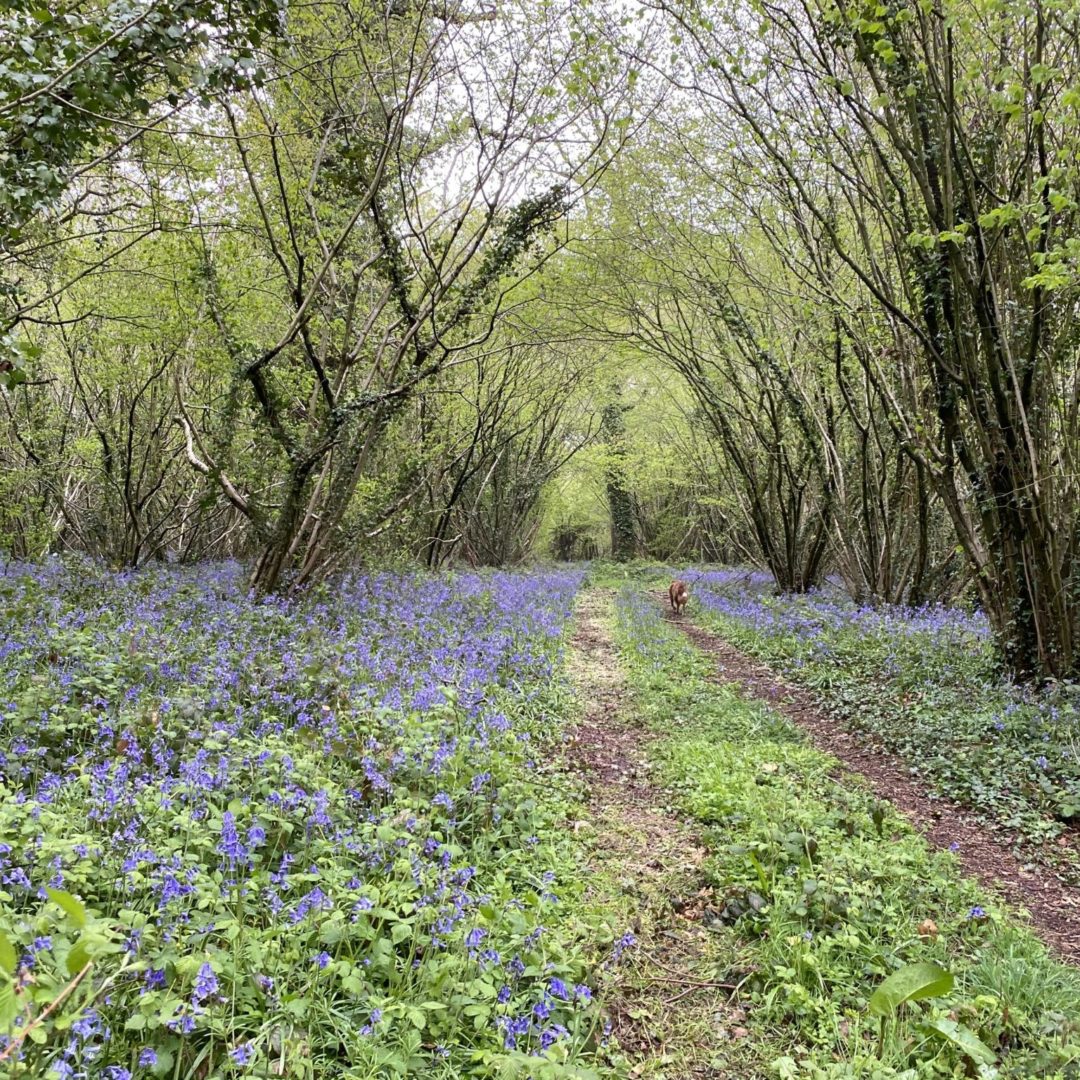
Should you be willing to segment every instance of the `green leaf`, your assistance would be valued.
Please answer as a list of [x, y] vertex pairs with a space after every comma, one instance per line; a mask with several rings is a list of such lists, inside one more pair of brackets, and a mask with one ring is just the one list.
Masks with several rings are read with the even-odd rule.
[[65, 963], [69, 974], [74, 976], [88, 964], [92, 958], [90, 949], [91, 943], [84, 934], [76, 943], [68, 954]]
[[6, 935], [0, 930], [0, 969], [10, 975], [15, 973], [17, 962], [17, 953]]
[[993, 1064], [996, 1060], [996, 1054], [967, 1027], [947, 1018], [936, 1018], [921, 1024], [921, 1029], [931, 1036], [940, 1038], [950, 1043], [977, 1064]]
[[87, 917], [84, 905], [68, 892], [46, 887], [46, 892], [50, 900], [59, 905], [77, 924], [81, 928], [86, 927]]
[[18, 1014], [18, 1006], [14, 992], [13, 985], [8, 981], [0, 982], [0, 1032], [6, 1032], [10, 1030], [11, 1023]]
[[159, 1049], [157, 1053], [157, 1063], [151, 1067], [151, 1073], [155, 1076], [165, 1076], [171, 1073], [174, 1060], [174, 1055], [169, 1049]]
[[870, 998], [868, 1005], [871, 1014], [882, 1017], [892, 1015], [900, 1005], [906, 1002], [940, 996], [950, 992], [954, 984], [954, 976], [934, 963], [916, 963], [904, 967], [886, 978]]
[[17, 367], [13, 367], [1, 374], [0, 379], [6, 389], [11, 390], [28, 381], [28, 377], [26, 373], [22, 368]]

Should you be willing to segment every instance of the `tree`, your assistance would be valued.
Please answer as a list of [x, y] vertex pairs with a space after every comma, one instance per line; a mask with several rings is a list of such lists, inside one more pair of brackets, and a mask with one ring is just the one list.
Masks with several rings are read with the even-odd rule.
[[278, 0], [184, 0], [164, 5], [146, 0], [45, 4], [32, 0], [8, 0], [0, 17], [0, 39], [11, 44], [0, 64], [0, 374], [9, 387], [27, 378], [26, 361], [33, 356], [15, 330], [54, 295], [33, 297], [23, 288], [27, 270], [42, 271], [51, 261], [54, 221], [47, 230], [34, 221], [44, 211], [63, 223], [83, 213], [100, 213], [99, 194], [91, 187], [73, 190], [75, 180], [90, 175], [146, 131], [210, 94], [260, 84], [263, 73], [254, 62], [254, 51], [266, 37], [280, 31], [284, 5]]
[[600, 433], [606, 449], [605, 470], [605, 484], [610, 520], [610, 542], [612, 559], [622, 561], [634, 558], [638, 553], [638, 545], [633, 494], [628, 485], [625, 438], [626, 424], [624, 416], [626, 409], [617, 388], [612, 398], [601, 409]]
[[[596, 300], [578, 316], [589, 332], [632, 347], [678, 374], [693, 396], [695, 425], [719, 446], [712, 499], [723, 489], [737, 493], [736, 502], [752, 532], [755, 556], [768, 566], [783, 591], [804, 591], [820, 582], [829, 545], [833, 487], [813, 406], [830, 392], [805, 355], [806, 334], [793, 328], [799, 316], [783, 303], [756, 303], [760, 289], [738, 250], [748, 241], [724, 205], [709, 207], [710, 180], [684, 172], [672, 183], [665, 158], [648, 151], [620, 164], [626, 200], [610, 208], [610, 235], [593, 240], [586, 254], [594, 272], [589, 282]], [[684, 214], [686, 200], [696, 207], [697, 220], [691, 223]], [[820, 410], [829, 422], [831, 405]]]
[[[555, 475], [594, 438], [594, 425], [581, 391], [592, 364], [575, 351], [515, 340], [520, 334], [511, 328], [493, 348], [440, 384], [436, 392], [425, 396], [425, 429], [442, 432], [429, 487], [434, 528], [425, 533], [423, 558], [433, 568], [448, 562], [460, 549], [471, 563], [496, 565], [518, 562], [530, 554], [540, 522], [543, 491]], [[443, 407], [435, 412], [436, 399]]]
[[904, 2], [880, 8], [842, 2], [764, 3], [759, 42], [733, 36], [739, 15], [720, 20], [697, 4], [674, 8], [679, 32], [693, 45], [698, 93], [739, 120], [746, 141], [730, 143], [738, 164], [786, 213], [781, 243], [798, 246], [850, 342], [866, 330], [852, 314], [871, 310], [872, 338], [854, 351], [903, 448], [941, 498], [971, 569], [982, 604], [999, 634], [1007, 665], [1019, 677], [1072, 676], [1078, 669], [1077, 530], [1075, 368], [1077, 281], [1072, 262], [1078, 213], [1075, 155], [1080, 97], [1071, 90], [1078, 31], [1069, 7], [1040, 0], [1013, 0], [984, 11], [956, 1], [933, 6]]
[[241, 490], [227, 475], [229, 414], [213, 452], [189, 439], [188, 457], [249, 518], [262, 546], [251, 580], [259, 592], [277, 588], [287, 569], [299, 585], [320, 571], [331, 555], [359, 539], [349, 522], [350, 508], [389, 427], [424, 386], [480, 348], [492, 334], [509, 291], [550, 253], [553, 230], [582, 186], [591, 184], [622, 136], [614, 124], [624, 97], [605, 95], [619, 74], [593, 36], [569, 34], [561, 13], [549, 7], [505, 8], [495, 20], [451, 22], [428, 5], [385, 13], [344, 2], [296, 15], [292, 51], [279, 59], [274, 94], [251, 99], [243, 114], [228, 101], [222, 105], [233, 139], [232, 168], [248, 189], [253, 253], [282, 292], [282, 313], [251, 338], [240, 335], [236, 323], [249, 324], [216, 261], [216, 230], [202, 227], [207, 304], [238, 375], [233, 401], [246, 394], [283, 476], [269, 500]]

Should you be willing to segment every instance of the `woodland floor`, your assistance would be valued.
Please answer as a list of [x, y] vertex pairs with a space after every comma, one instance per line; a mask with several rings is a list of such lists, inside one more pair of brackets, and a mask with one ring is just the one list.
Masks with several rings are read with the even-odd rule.
[[[728, 1003], [733, 987], [716, 981], [716, 971], [730, 969], [730, 959], [720, 955], [722, 945], [700, 920], [711, 893], [704, 886], [701, 867], [707, 853], [694, 827], [666, 808], [671, 796], [651, 779], [648, 750], [657, 737], [633, 721], [609, 625], [610, 594], [596, 590], [580, 602], [570, 667], [584, 711], [567, 751], [567, 766], [581, 774], [588, 792], [591, 829], [595, 829], [591, 868], [596, 876], [590, 887], [595, 902], [623, 909], [638, 941], [624, 956], [616, 993], [608, 998], [613, 1034], [623, 1054], [637, 1063], [630, 1075], [641, 1075], [651, 1062], [666, 1077], [718, 1078], [730, 1076], [731, 1059], [740, 1057], [736, 1043], [747, 1036], [742, 1010]], [[726, 1049], [719, 1061], [718, 1046]]]
[[[714, 894], [706, 879], [707, 850], [701, 829], [673, 808], [677, 797], [663, 785], [652, 764], [667, 736], [638, 722], [612, 633], [613, 593], [597, 588], [579, 599], [569, 664], [582, 714], [566, 749], [564, 768], [580, 776], [587, 794], [587, 821], [575, 824], [591, 831], [588, 895], [595, 907], [616, 914], [619, 925], [632, 927], [637, 940], [610, 974], [605, 994], [611, 1037], [633, 1076], [673, 1080], [716, 1080], [760, 1074], [761, 1061], [746, 1010], [735, 1001], [746, 957], [740, 957], [731, 935], [717, 934], [708, 923]], [[666, 615], [715, 666], [710, 682], [736, 689], [746, 699], [760, 701], [801, 728], [815, 747], [837, 759], [836, 773], [847, 782], [865, 783], [878, 798], [890, 802], [934, 847], [952, 850], [965, 874], [1029, 915], [1031, 929], [1064, 961], [1080, 965], [1080, 892], [1041, 867], [1025, 864], [1013, 851], [1008, 836], [997, 836], [965, 809], [927, 792], [899, 759], [825, 715], [810, 693], [795, 686], [688, 617], [675, 618], [661, 598]]]
[[[954, 851], [965, 873], [1029, 913], [1031, 928], [1063, 959], [1074, 964], [1080, 963], [1080, 890], [1063, 882], [1044, 867], [1024, 864], [1014, 853], [1008, 838], [998, 838], [963, 807], [930, 793], [908, 775], [907, 765], [860, 734], [844, 729], [820, 710], [809, 692], [790, 685], [768, 667], [751, 658], [715, 634], [701, 628], [685, 617], [677, 618], [668, 609], [667, 616], [686, 634], [693, 644], [716, 661], [715, 682], [738, 686], [746, 696], [761, 700], [796, 723], [816, 747], [838, 759], [844, 772], [860, 774], [879, 797], [890, 802], [936, 847]], [[661, 601], [666, 606], [666, 592]]]

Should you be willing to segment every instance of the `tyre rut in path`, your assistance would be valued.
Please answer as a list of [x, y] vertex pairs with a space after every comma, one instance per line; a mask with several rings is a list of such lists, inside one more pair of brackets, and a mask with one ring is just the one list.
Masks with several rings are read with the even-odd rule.
[[717, 635], [667, 611], [667, 615], [701, 651], [718, 662], [715, 682], [733, 684], [787, 717], [807, 733], [815, 746], [838, 759], [846, 770], [863, 776], [878, 797], [892, 802], [935, 847], [953, 849], [965, 873], [1001, 895], [1011, 904], [1028, 910], [1032, 929], [1062, 960], [1080, 965], [1080, 889], [1070, 886], [1042, 867], [1026, 867], [1014, 854], [1008, 841], [997, 837], [969, 811], [947, 799], [932, 794], [911, 778], [903, 761], [824, 714], [809, 692], [791, 685], [766, 666], [748, 656]]
[[620, 968], [604, 997], [619, 1048], [644, 1071], [665, 1057], [664, 1077], [719, 1078], [735, 1074], [715, 1068], [716, 1057], [740, 1057], [739, 1043], [747, 1035], [741, 1010], [729, 1004], [731, 988], [718, 981], [717, 973], [732, 958], [719, 955], [725, 945], [700, 922], [711, 891], [703, 887], [702, 866], [706, 853], [693, 827], [667, 808], [671, 796], [651, 778], [647, 751], [659, 737], [634, 722], [609, 626], [610, 596], [598, 590], [580, 597], [569, 668], [584, 713], [567, 746], [565, 767], [583, 778], [589, 798], [591, 899], [616, 913], [622, 929], [633, 929], [638, 944], [624, 952]]

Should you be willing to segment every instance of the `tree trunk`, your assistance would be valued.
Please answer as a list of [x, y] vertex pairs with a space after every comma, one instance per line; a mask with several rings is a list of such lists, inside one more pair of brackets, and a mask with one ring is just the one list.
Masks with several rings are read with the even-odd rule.
[[624, 406], [616, 401], [605, 406], [602, 412], [601, 431], [608, 450], [608, 459], [606, 471], [606, 488], [610, 514], [612, 559], [626, 562], [637, 554], [637, 542], [633, 498], [626, 481], [626, 466]]

